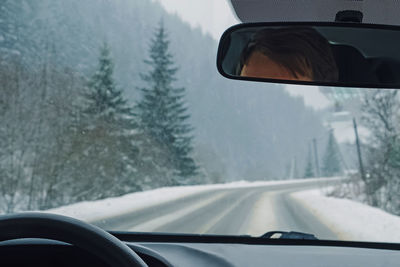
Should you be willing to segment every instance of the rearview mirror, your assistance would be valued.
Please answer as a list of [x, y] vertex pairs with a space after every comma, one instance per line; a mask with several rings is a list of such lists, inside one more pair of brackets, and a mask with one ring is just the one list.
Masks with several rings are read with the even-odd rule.
[[231, 27], [222, 35], [219, 46], [217, 60], [218, 71], [224, 76], [233, 79], [295, 84], [371, 88], [400, 88], [400, 27], [380, 25], [344, 23], [252, 23], [250, 24], [241, 24]]

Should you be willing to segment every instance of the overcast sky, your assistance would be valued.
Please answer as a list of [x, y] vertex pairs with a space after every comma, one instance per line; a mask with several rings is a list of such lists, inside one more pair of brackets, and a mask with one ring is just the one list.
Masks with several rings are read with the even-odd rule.
[[[168, 12], [177, 14], [180, 17], [194, 27], [201, 27], [203, 31], [209, 33], [218, 41], [224, 30], [235, 24], [239, 23], [239, 21], [234, 13], [228, 0], [153, 0], [155, 1], [159, 1], [165, 8]], [[317, 109], [328, 107], [330, 102], [323, 94], [319, 92], [319, 88], [314, 86], [288, 86], [287, 89], [290, 94], [303, 96], [305, 103]]]
[[227, 27], [239, 23], [236, 16], [232, 10], [228, 1], [224, 0], [158, 0], [165, 8], [165, 9], [171, 13], [176, 13], [185, 21], [190, 23], [194, 27], [201, 27], [204, 31], [210, 33], [217, 41]]

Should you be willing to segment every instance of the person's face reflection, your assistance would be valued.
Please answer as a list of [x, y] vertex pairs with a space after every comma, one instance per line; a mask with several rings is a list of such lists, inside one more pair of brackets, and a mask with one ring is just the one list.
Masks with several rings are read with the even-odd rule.
[[308, 81], [312, 81], [312, 77], [302, 76], [297, 73], [297, 78], [289, 71], [284, 67], [273, 61], [265, 55], [260, 52], [254, 51], [250, 56], [247, 62], [243, 67], [240, 75], [245, 77], [262, 78], [274, 79], [289, 80]]

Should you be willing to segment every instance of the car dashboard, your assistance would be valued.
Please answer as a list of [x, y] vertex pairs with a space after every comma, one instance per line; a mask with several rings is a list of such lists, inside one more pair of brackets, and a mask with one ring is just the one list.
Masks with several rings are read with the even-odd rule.
[[[143, 241], [134, 242], [120, 238], [145, 261], [148, 266], [205, 266], [209, 267], [216, 266], [230, 267], [237, 266], [318, 266], [332, 267], [337, 266], [397, 266], [400, 261], [399, 245], [380, 243], [363, 243], [332, 241], [308, 240], [261, 240], [249, 237], [225, 239], [221, 237], [195, 237], [185, 236], [184, 240], [170, 236], [154, 238], [154, 235], [141, 235], [155, 241]], [[0, 243], [0, 250], [1, 266], [100, 266], [109, 266], [89, 253], [69, 244], [52, 240], [36, 239], [19, 239]], [[256, 242], [246, 242], [252, 240]]]

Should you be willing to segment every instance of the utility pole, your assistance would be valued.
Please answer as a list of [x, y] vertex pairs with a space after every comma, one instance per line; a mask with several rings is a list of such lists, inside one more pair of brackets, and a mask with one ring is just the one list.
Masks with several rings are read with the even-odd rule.
[[361, 178], [365, 183], [366, 181], [365, 173], [364, 169], [361, 155], [361, 151], [359, 138], [357, 126], [356, 120], [357, 119], [353, 118], [353, 123], [355, 134], [356, 143], [358, 159], [359, 161], [359, 165]]
[[318, 156], [317, 142], [316, 138], [313, 138], [313, 142], [314, 154], [315, 161], [316, 175], [317, 177], [321, 177], [320, 174], [320, 170]]

